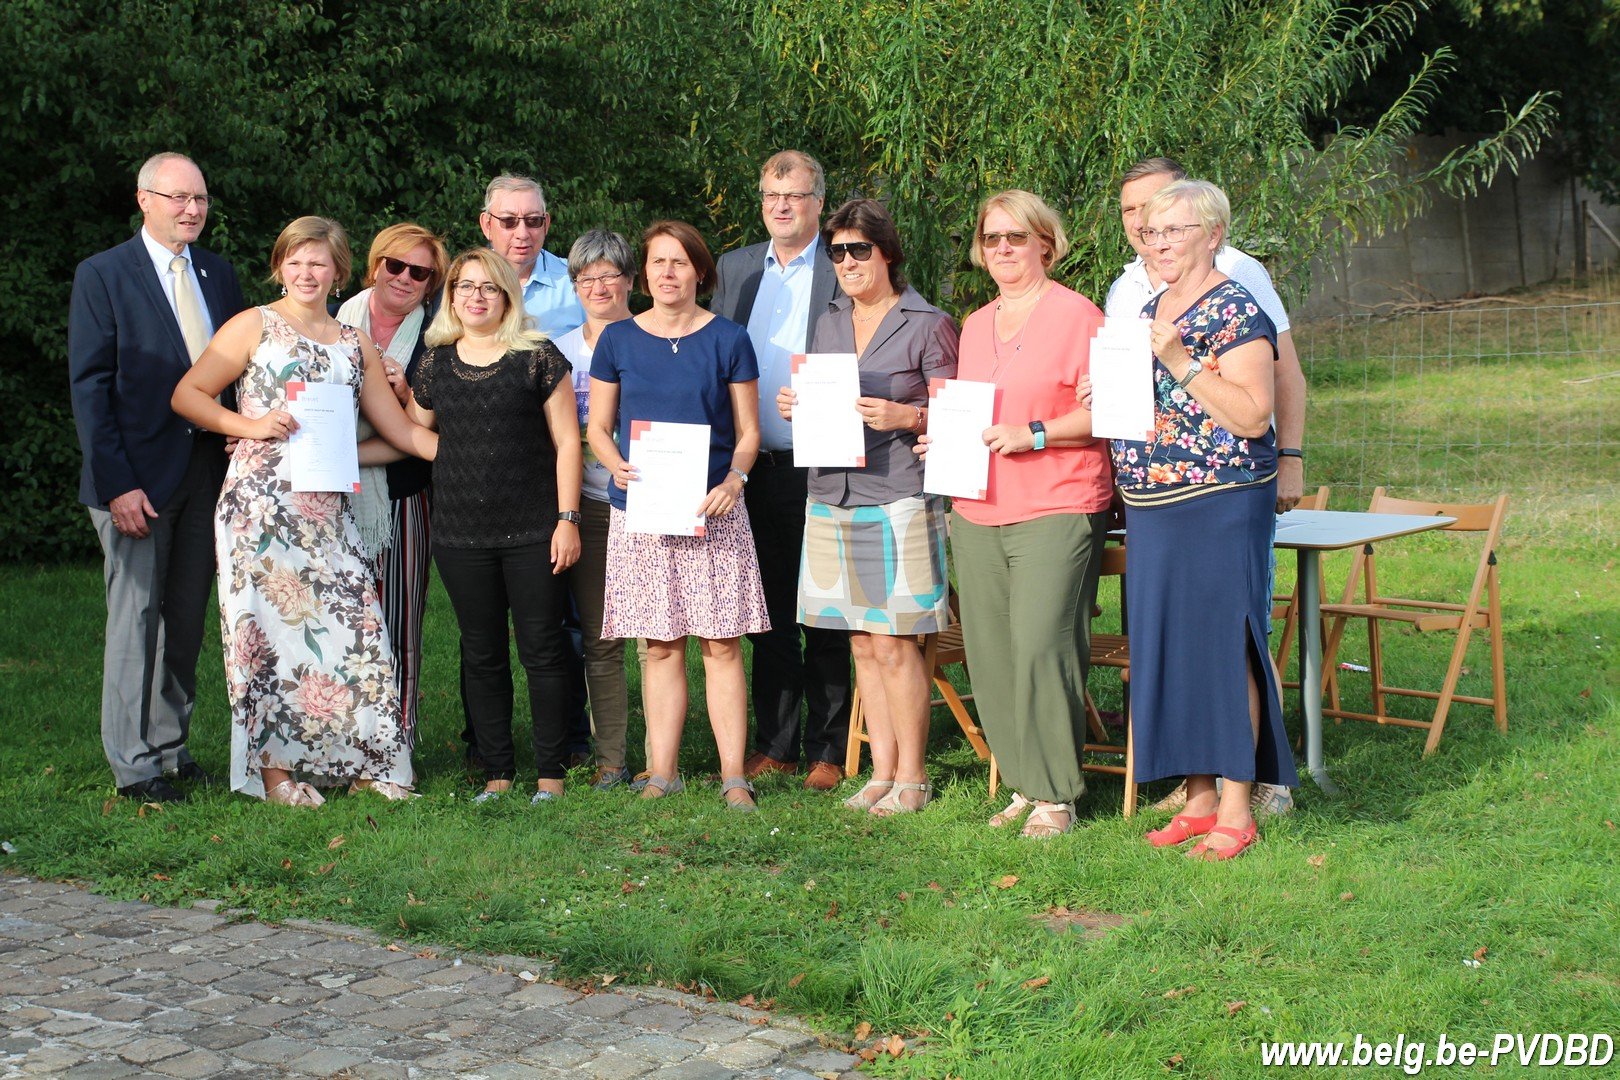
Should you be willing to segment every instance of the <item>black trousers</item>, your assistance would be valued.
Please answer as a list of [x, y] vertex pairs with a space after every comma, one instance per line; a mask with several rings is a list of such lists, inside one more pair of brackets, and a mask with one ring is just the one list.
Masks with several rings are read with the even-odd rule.
[[[791, 465], [791, 453], [762, 453], [744, 490], [759, 562], [764, 595], [773, 630], [748, 637], [753, 647], [752, 697], [756, 720], [755, 749], [777, 760], [798, 763], [802, 751], [806, 761], [844, 762], [851, 700], [851, 659], [848, 633], [801, 626], [797, 621], [797, 590], [806, 513], [807, 471]], [[801, 724], [801, 702], [806, 712]]]
[[516, 773], [512, 729], [514, 689], [510, 665], [508, 614], [521, 663], [527, 672], [535, 763], [540, 779], [562, 779], [566, 773], [567, 711], [570, 695], [565, 666], [567, 639], [562, 627], [565, 579], [552, 574], [549, 540], [538, 543], [507, 548], [450, 548], [434, 544], [434, 557], [459, 624], [463, 703], [487, 780], [511, 780]]

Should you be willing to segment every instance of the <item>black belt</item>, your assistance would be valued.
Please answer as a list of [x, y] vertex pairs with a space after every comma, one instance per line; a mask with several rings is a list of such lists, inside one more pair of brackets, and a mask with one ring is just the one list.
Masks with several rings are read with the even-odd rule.
[[773, 467], [794, 467], [793, 451], [768, 451], [763, 449], [758, 452], [754, 466], [756, 469], [762, 466]]

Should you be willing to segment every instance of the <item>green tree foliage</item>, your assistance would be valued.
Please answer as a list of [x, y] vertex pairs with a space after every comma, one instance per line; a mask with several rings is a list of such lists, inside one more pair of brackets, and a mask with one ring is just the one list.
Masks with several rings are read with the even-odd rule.
[[654, 216], [692, 219], [720, 250], [761, 234], [756, 191], [758, 162], [774, 148], [799, 145], [828, 164], [833, 201], [860, 191], [887, 199], [907, 239], [913, 280], [962, 311], [985, 293], [983, 275], [962, 273], [974, 205], [988, 190], [1015, 185], [1039, 191], [1061, 209], [1077, 241], [1061, 275], [1096, 297], [1126, 251], [1111, 198], [1118, 173], [1136, 157], [1170, 151], [1229, 188], [1238, 211], [1238, 239], [1292, 275], [1324, 246], [1398, 222], [1422, 201], [1425, 180], [1465, 187], [1527, 152], [1545, 131], [1550, 110], [1533, 96], [1488, 139], [1421, 177], [1400, 170], [1399, 146], [1434, 103], [1451, 56], [1438, 49], [1376, 109], [1321, 138], [1314, 127], [1415, 27], [1416, 8], [1402, 1], [1348, 14], [1328, 0], [1097, 0], [1061, 4], [1051, 0], [624, 0], [612, 6], [580, 0], [369, 0], [12, 0], [0, 28], [6, 92], [0, 99], [0, 192], [8, 220], [0, 284], [0, 387], [14, 420], [0, 432], [0, 468], [10, 499], [0, 522], [0, 552], [14, 559], [82, 554], [94, 543], [74, 495], [79, 457], [67, 404], [65, 326], [73, 266], [134, 230], [134, 170], [153, 151], [178, 148], [198, 160], [219, 200], [203, 242], [235, 262], [254, 302], [272, 296], [264, 277], [270, 241], [291, 217], [318, 212], [342, 220], [361, 253], [379, 226], [410, 218], [443, 232], [454, 249], [480, 240], [475, 221], [484, 182], [505, 168], [543, 181], [556, 218], [549, 246], [561, 252], [579, 231], [603, 224], [633, 235]]

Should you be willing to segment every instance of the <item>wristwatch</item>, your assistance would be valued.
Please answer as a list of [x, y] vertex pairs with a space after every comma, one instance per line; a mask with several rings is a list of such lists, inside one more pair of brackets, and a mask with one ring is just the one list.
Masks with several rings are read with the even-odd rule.
[[1188, 369], [1185, 375], [1178, 381], [1180, 387], [1186, 388], [1195, 377], [1203, 370], [1204, 366], [1200, 360], [1196, 358], [1192, 358]]
[[1279, 457], [1291, 457], [1303, 460], [1303, 453], [1301, 449], [1284, 447], [1278, 449], [1277, 453]]
[[567, 522], [575, 524], [576, 526], [582, 524], [582, 516], [579, 511], [567, 510], [557, 512], [557, 520], [560, 522]]
[[733, 466], [729, 468], [729, 472], [739, 477], [745, 488], [749, 481], [749, 474]]
[[1046, 445], [1046, 430], [1042, 421], [1037, 420], [1029, 422], [1028, 426], [1033, 436], [1034, 442], [1032, 449], [1037, 451], [1045, 449]]

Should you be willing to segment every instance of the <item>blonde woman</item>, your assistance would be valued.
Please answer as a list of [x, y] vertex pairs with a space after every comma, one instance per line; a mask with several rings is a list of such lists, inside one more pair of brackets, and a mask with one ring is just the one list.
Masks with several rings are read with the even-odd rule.
[[[328, 296], [350, 278], [351, 256], [344, 230], [329, 218], [301, 217], [282, 230], [270, 254], [271, 273], [286, 294], [276, 303], [242, 312], [224, 325], [173, 393], [172, 408], [195, 424], [237, 439], [215, 517], [220, 604], [233, 723], [231, 788], [290, 806], [319, 806], [323, 797], [299, 773], [328, 784], [346, 781], [392, 798], [405, 798], [414, 778], [394, 679], [392, 651], [378, 603], [373, 568], [363, 551], [348, 496], [336, 492], [294, 492], [285, 441], [298, 426], [285, 407], [298, 383], [329, 383], [352, 387], [359, 411], [392, 446], [432, 460], [438, 438], [407, 419], [389, 388], [376, 347], [364, 334], [327, 314]], [[215, 398], [235, 381], [240, 413], [226, 408]]]
[[410, 409], [413, 419], [440, 432], [442, 450], [436, 462], [432, 529], [434, 557], [460, 627], [464, 701], [487, 782], [478, 802], [501, 798], [514, 783], [513, 690], [509, 658], [508, 617], [527, 676], [537, 781], [533, 804], [561, 797], [566, 769], [567, 725], [561, 708], [568, 698], [562, 621], [567, 569], [578, 559], [582, 456], [568, 361], [544, 335], [529, 328], [515, 271], [490, 248], [477, 248], [459, 255], [450, 265], [442, 305], [429, 330]]

